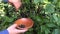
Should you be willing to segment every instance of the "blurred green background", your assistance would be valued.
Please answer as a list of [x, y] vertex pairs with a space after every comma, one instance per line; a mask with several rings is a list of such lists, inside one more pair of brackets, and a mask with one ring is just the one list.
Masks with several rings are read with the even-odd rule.
[[15, 11], [15, 8], [11, 5], [5, 2], [0, 2], [0, 30], [2, 30], [6, 29], [11, 25], [15, 22], [14, 21], [18, 19], [23, 17], [30, 18], [34, 21], [34, 26], [28, 30], [25, 34], [60, 34], [60, 0], [22, 0], [22, 5], [19, 10], [20, 11]]

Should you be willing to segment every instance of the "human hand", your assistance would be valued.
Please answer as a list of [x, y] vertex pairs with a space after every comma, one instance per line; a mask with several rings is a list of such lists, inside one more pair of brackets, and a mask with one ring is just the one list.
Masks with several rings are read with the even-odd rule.
[[17, 34], [26, 32], [28, 29], [21, 29], [23, 30], [16, 29], [17, 24], [15, 24], [11, 25], [10, 27], [8, 27], [7, 31], [8, 29], [9, 34]]
[[16, 10], [17, 10], [17, 12], [20, 7], [22, 3], [21, 4], [21, 0], [8, 0], [9, 2], [9, 3], [13, 4]]

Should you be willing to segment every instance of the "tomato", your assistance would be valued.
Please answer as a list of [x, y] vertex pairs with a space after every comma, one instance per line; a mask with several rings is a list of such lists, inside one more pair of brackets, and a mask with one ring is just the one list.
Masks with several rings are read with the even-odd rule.
[[15, 23], [16, 24], [20, 27], [23, 28], [31, 28], [32, 27], [34, 22], [33, 21], [32, 19], [28, 18], [23, 18], [16, 20]]

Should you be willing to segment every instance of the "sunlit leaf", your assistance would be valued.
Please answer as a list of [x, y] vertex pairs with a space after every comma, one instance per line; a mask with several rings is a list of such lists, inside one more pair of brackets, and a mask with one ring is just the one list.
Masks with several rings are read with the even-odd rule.
[[54, 5], [52, 4], [47, 4], [45, 8], [45, 12], [52, 13], [54, 12]]
[[60, 29], [56, 29], [51, 33], [54, 34], [60, 34]]

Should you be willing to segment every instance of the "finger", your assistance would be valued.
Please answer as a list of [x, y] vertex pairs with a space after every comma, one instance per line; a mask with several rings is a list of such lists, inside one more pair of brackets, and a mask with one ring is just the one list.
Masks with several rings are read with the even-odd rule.
[[14, 25], [10, 26], [14, 28], [17, 27], [17, 24], [13, 24]]
[[18, 10], [20, 8], [21, 4], [20, 2], [17, 2], [13, 3], [13, 4], [16, 10]]
[[27, 29], [23, 29], [25, 30], [17, 30], [17, 32], [22, 33], [26, 32], [27, 31], [29, 30]]

